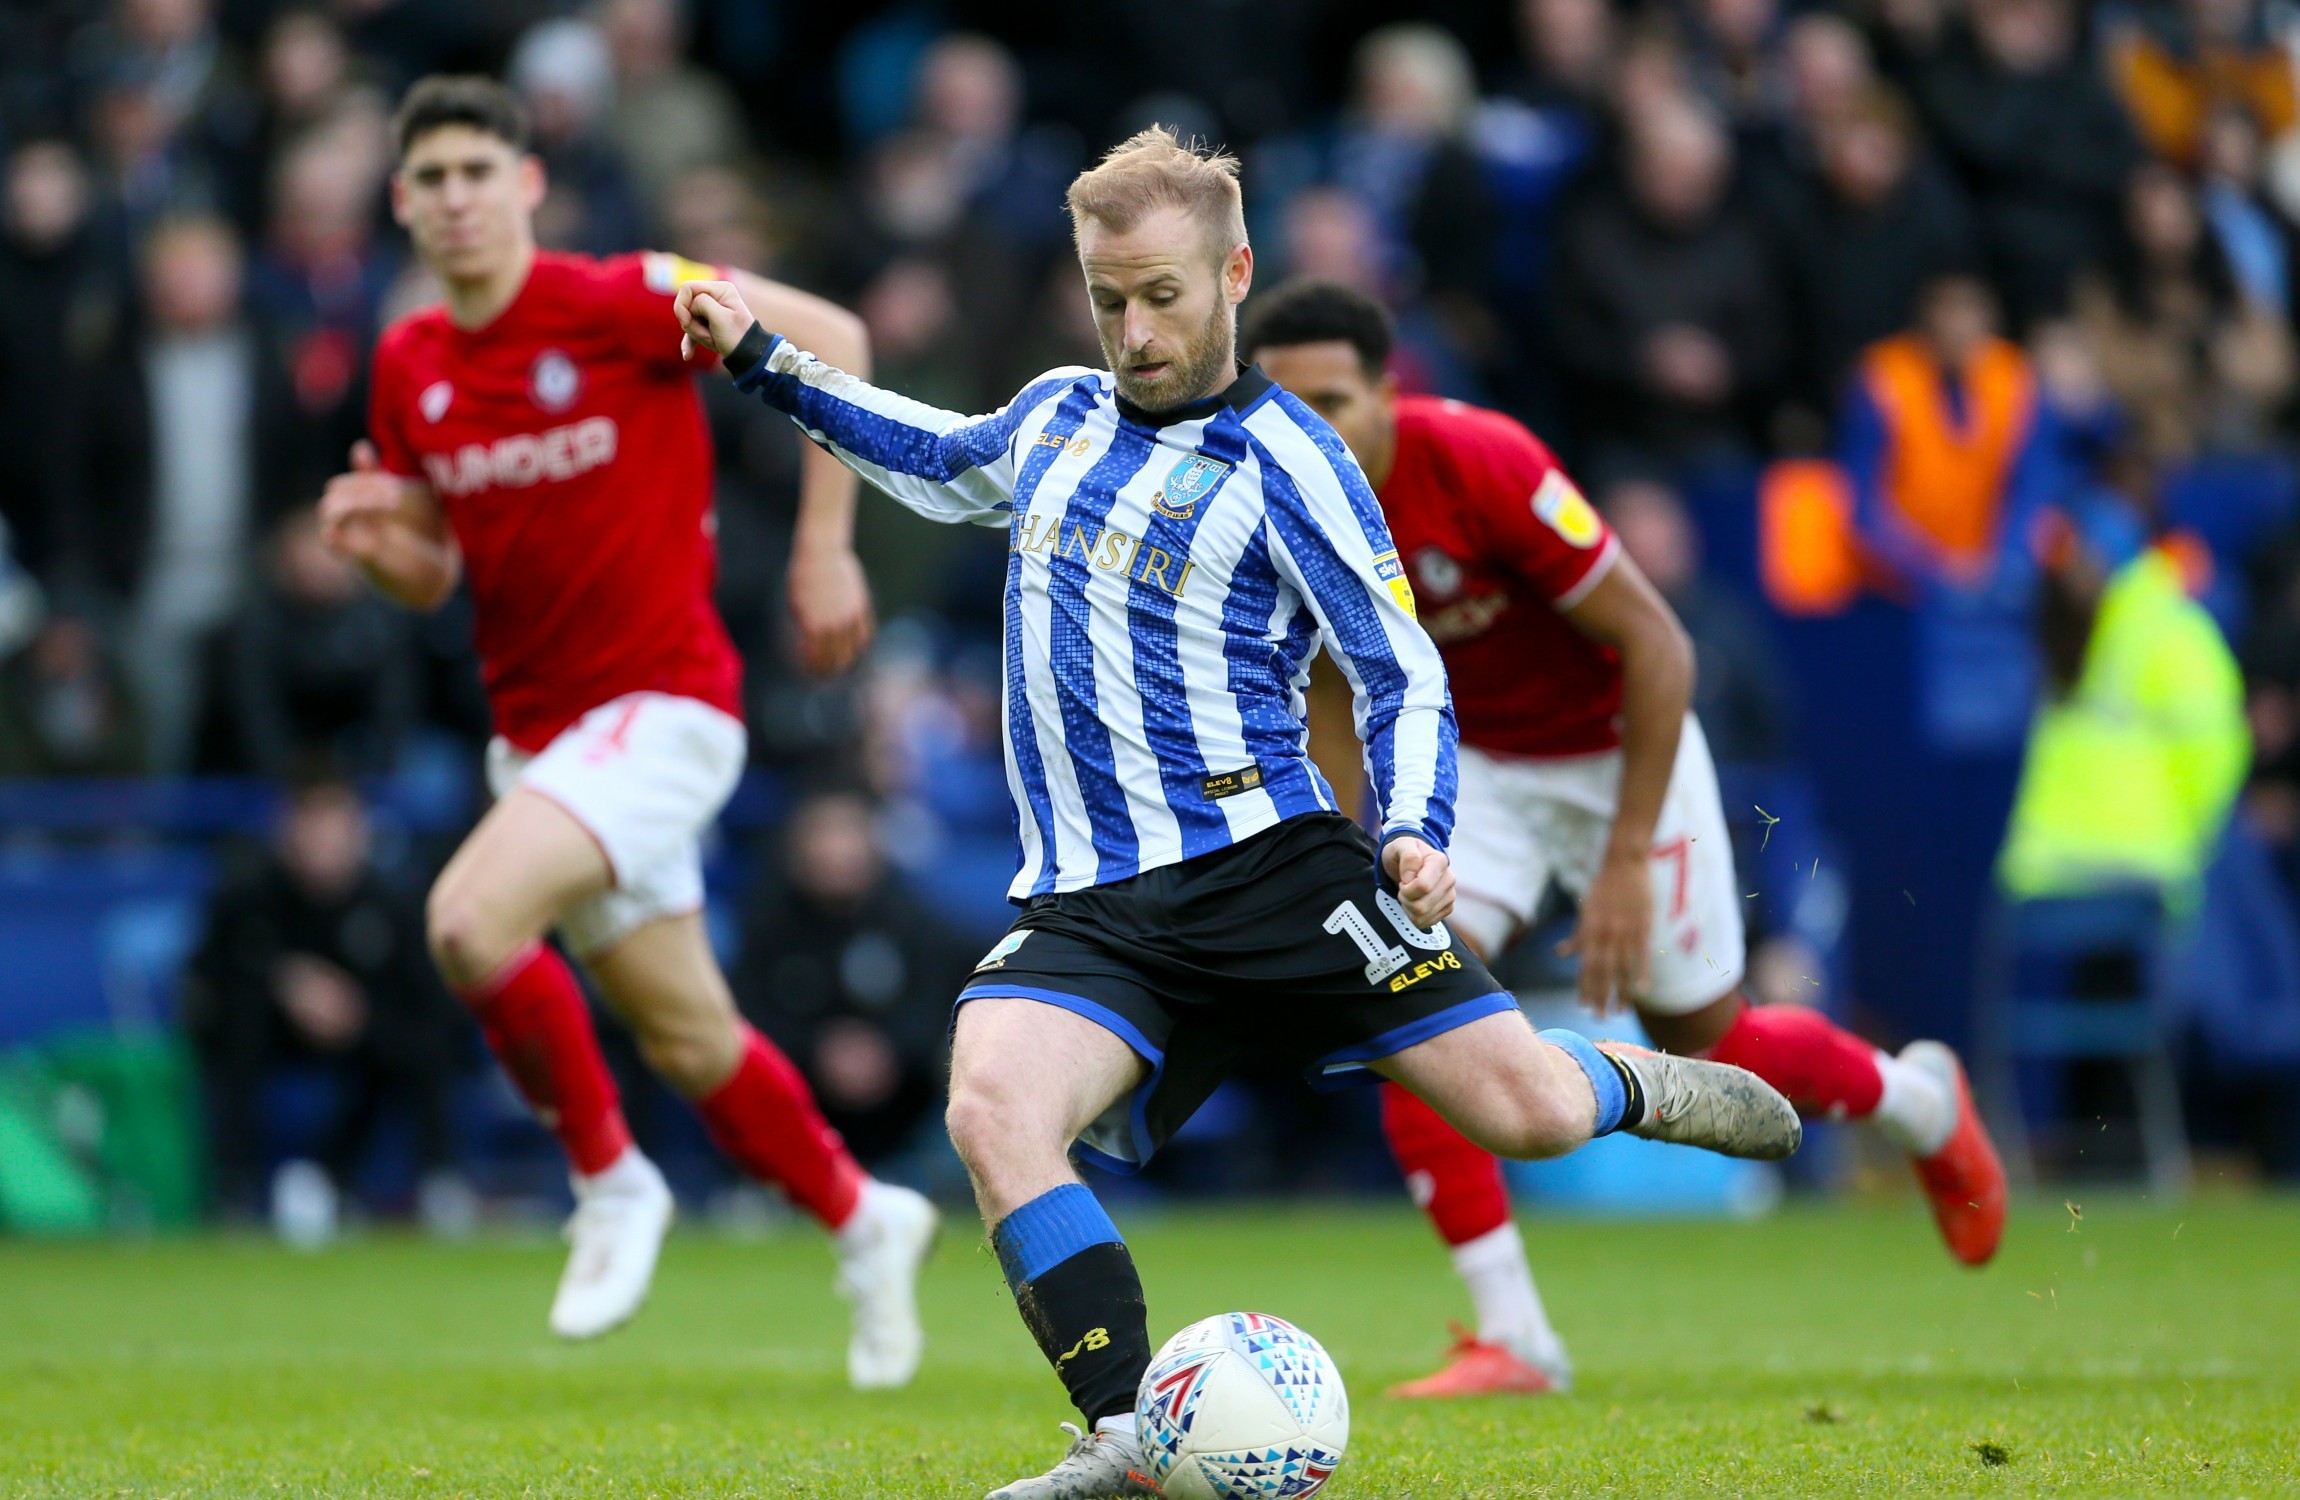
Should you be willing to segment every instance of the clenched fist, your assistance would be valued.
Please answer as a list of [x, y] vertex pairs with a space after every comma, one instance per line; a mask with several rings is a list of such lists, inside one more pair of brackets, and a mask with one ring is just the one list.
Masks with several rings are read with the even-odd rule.
[[729, 281], [701, 280], [683, 283], [676, 294], [675, 311], [682, 330], [682, 358], [691, 359], [698, 347], [723, 357], [731, 353], [756, 321], [735, 285]]

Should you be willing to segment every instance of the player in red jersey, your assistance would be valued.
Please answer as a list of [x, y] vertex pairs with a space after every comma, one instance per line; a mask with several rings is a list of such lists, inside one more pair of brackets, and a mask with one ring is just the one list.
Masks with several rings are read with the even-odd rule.
[[[320, 501], [326, 537], [385, 593], [412, 608], [437, 608], [468, 577], [482, 667], [497, 725], [487, 770], [498, 799], [437, 879], [427, 907], [429, 939], [442, 974], [477, 1016], [489, 1046], [569, 1155], [578, 1204], [550, 1326], [573, 1339], [601, 1334], [631, 1316], [647, 1292], [673, 1203], [658, 1171], [633, 1144], [574, 974], [542, 937], [554, 926], [634, 1033], [647, 1063], [698, 1107], [715, 1141], [751, 1176], [774, 1183], [833, 1232], [855, 1321], [848, 1371], [857, 1386], [900, 1386], [915, 1372], [922, 1343], [912, 1289], [936, 1222], [923, 1197], [869, 1179], [825, 1122], [791, 1062], [740, 1019], [705, 935], [699, 844], [745, 765], [739, 662], [712, 603], [711, 448], [671, 305], [683, 279], [732, 277], [841, 365], [868, 357], [861, 325], [841, 310], [776, 283], [655, 253], [600, 260], [538, 251], [531, 222], [545, 185], [517, 103], [491, 79], [436, 77], [415, 85], [398, 115], [393, 211], [447, 296], [387, 330], [375, 355], [368, 444]], [[817, 666], [844, 667], [869, 635], [869, 599], [850, 546], [854, 480], [833, 460], [810, 449], [792, 575], [793, 608]]]
[[[1992, 1256], [2003, 1229], [2004, 1179], [1953, 1052], [1918, 1041], [1894, 1058], [1804, 1006], [1752, 1006], [1741, 992], [1744, 939], [1730, 841], [1707, 743], [1689, 709], [1693, 654], [1679, 622], [1540, 440], [1508, 417], [1452, 401], [1400, 395], [1385, 368], [1392, 337], [1388, 316], [1372, 297], [1333, 284], [1303, 283], [1278, 290], [1256, 310], [1245, 346], [1266, 372], [1333, 424], [1373, 483], [1428, 629], [1446, 660], [1461, 737], [1453, 863], [1459, 888], [1452, 924], [1481, 955], [1494, 956], [1523, 930], [1552, 879], [1581, 901], [1579, 924], [1564, 950], [1579, 955], [1581, 1000], [1599, 1013], [1630, 1004], [1659, 1048], [1734, 1063], [1759, 1075], [1808, 1113], [1871, 1119], [1911, 1156], [1952, 1254], [1976, 1266]], [[1384, 1127], [1411, 1189], [1449, 1244], [1478, 1311], [1478, 1336], [1463, 1336], [1444, 1369], [1394, 1394], [1442, 1395], [1559, 1389], [1571, 1370], [1538, 1297], [1495, 1159], [1471, 1145], [1410, 1092], [1383, 1085]], [[1329, 732], [1315, 753], [1342, 795], [1359, 779], [1347, 739]]]

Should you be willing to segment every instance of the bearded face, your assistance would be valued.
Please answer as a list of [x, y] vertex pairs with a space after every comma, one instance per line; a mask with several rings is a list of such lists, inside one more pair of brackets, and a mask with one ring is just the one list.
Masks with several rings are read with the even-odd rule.
[[[1112, 348], [1107, 334], [1102, 336], [1102, 348], [1120, 394], [1145, 410], [1158, 411], [1180, 406], [1218, 392], [1229, 384], [1235, 372], [1235, 311], [1229, 304], [1216, 297], [1203, 322], [1188, 334], [1176, 351], [1155, 340], [1138, 349]], [[1146, 364], [1153, 369], [1148, 377], [1133, 372]]]
[[1079, 250], [1100, 344], [1121, 396], [1148, 411], [1169, 411], [1223, 390], [1234, 376], [1235, 311], [1251, 280], [1251, 252], [1242, 244], [1223, 253], [1210, 244], [1205, 225], [1177, 206], [1148, 213], [1123, 232], [1090, 221], [1080, 228]]

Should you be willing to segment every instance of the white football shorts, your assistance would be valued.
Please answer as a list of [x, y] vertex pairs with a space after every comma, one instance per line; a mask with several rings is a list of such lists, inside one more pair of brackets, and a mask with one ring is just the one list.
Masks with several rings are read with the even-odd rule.
[[[1460, 747], [1455, 824], [1449, 855], [1457, 883], [1457, 908], [1449, 920], [1487, 956], [1496, 956], [1532, 918], [1551, 879], [1577, 899], [1586, 893], [1602, 861], [1617, 803], [1622, 761], [1619, 750], [1550, 759], [1496, 756], [1465, 745]], [[1697, 719], [1688, 713], [1667, 795], [1656, 825], [1651, 863], [1654, 923], [1648, 987], [1636, 1003], [1653, 1014], [1684, 1015], [1716, 1002], [1739, 984], [1745, 967], [1745, 936], [1732, 850], [1713, 762]]]
[[603, 952], [651, 921], [698, 911], [704, 903], [701, 839], [734, 789], [747, 760], [747, 735], [742, 722], [696, 698], [643, 691], [618, 697], [591, 710], [531, 757], [498, 737], [488, 747], [486, 766], [490, 790], [499, 798], [516, 786], [529, 788], [565, 808], [597, 841], [613, 870], [613, 888], [565, 915], [560, 932], [578, 956]]

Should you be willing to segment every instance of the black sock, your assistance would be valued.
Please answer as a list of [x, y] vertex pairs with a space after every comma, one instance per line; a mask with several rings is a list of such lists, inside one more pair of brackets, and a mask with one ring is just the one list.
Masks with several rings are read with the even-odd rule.
[[1138, 1385], [1150, 1362], [1144, 1291], [1126, 1246], [1115, 1242], [1090, 1246], [1014, 1290], [1024, 1321], [1090, 1427], [1102, 1418], [1133, 1413]]
[[1606, 1057], [1622, 1080], [1626, 1096], [1622, 1116], [1617, 1129], [1628, 1130], [1642, 1122], [1646, 1112], [1646, 1103], [1637, 1074], [1625, 1061], [1601, 1050], [1600, 1055]]
[[1059, 1186], [1013, 1210], [992, 1229], [992, 1240], [1027, 1327], [1089, 1424], [1133, 1411], [1137, 1389], [1150, 1360], [1144, 1293], [1131, 1257], [1117, 1230], [1086, 1187], [1073, 1183]]

